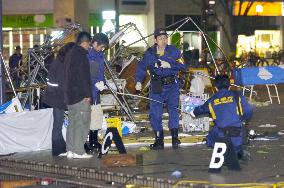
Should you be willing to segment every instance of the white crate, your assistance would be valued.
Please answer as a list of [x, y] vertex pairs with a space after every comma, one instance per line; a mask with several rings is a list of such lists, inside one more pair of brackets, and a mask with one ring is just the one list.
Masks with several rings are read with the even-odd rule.
[[194, 95], [190, 93], [187, 95], [181, 95], [180, 100], [181, 98], [181, 108], [183, 112], [182, 115], [182, 122], [183, 132], [189, 132], [200, 131], [204, 132], [209, 130], [209, 122], [210, 118], [208, 117], [196, 118], [192, 118], [189, 113], [191, 111], [197, 106], [204, 104], [204, 103], [209, 97], [209, 95], [208, 94], [204, 94], [199, 96]]

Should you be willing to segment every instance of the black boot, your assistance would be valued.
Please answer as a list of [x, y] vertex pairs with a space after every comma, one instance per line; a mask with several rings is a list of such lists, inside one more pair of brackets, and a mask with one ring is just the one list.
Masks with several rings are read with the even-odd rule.
[[98, 141], [98, 130], [93, 130], [92, 133], [93, 131], [91, 139], [93, 150], [94, 151], [100, 151], [102, 146], [101, 145]]
[[154, 131], [155, 135], [155, 142], [152, 144], [150, 144], [150, 149], [155, 150], [165, 149], [164, 148], [164, 138], [163, 131]]
[[93, 140], [92, 139], [93, 135], [93, 131], [91, 130], [90, 129], [89, 133], [86, 143], [84, 144], [84, 148], [87, 154], [91, 154], [93, 151], [94, 150], [93, 145]]
[[239, 160], [247, 161], [251, 160], [251, 156], [249, 152], [246, 150], [242, 150], [238, 152], [237, 155], [237, 156]]
[[171, 128], [172, 142], [172, 147], [173, 149], [177, 149], [179, 146], [179, 144], [181, 144], [180, 140], [178, 138], [178, 129], [177, 128], [173, 128], [172, 130]]

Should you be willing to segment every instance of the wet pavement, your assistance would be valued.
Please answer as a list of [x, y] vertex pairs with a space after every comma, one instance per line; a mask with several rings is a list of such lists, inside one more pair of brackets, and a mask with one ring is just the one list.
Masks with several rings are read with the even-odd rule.
[[[211, 157], [212, 150], [201, 144], [190, 146], [182, 147], [176, 150], [169, 147], [159, 151], [143, 150], [128, 148], [127, 153], [143, 153], [143, 164], [135, 167], [124, 167], [108, 168], [104, 167], [96, 156], [90, 159], [68, 159], [65, 157], [52, 157], [50, 151], [46, 151], [23, 153], [18, 153], [8, 156], [0, 156], [0, 173], [6, 171], [17, 172], [20, 174], [34, 174], [34, 176], [46, 176], [79, 183], [76, 187], [85, 187], [89, 186], [100, 187], [124, 187], [129, 184], [134, 184], [138, 187], [142, 186], [153, 187], [236, 187], [284, 187], [284, 141], [283, 137], [284, 131], [284, 105], [273, 104], [271, 105], [255, 108], [254, 114], [249, 124], [250, 128], [255, 130], [256, 133], [262, 135], [262, 137], [271, 140], [259, 139], [251, 140], [248, 149], [251, 155], [251, 160], [247, 161], [240, 161], [241, 167], [241, 171], [232, 171], [223, 166], [221, 173], [208, 173], [208, 168]], [[283, 86], [279, 88], [281, 100], [284, 102]], [[181, 177], [177, 178], [171, 175], [175, 171], [181, 172]], [[265, 94], [258, 100], [263, 102], [267, 100]]]

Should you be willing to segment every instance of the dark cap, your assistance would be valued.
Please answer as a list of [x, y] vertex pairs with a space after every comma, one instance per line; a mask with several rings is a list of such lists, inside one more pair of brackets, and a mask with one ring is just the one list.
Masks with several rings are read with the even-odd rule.
[[21, 47], [19, 45], [15, 47], [15, 50], [21, 50]]
[[94, 35], [91, 42], [92, 44], [96, 41], [99, 45], [105, 45], [107, 48], [109, 45], [109, 40], [107, 35], [103, 33], [98, 33], [94, 34]]
[[163, 35], [167, 36], [167, 34], [166, 30], [162, 28], [159, 28], [154, 31], [154, 36], [155, 38], [159, 36]]

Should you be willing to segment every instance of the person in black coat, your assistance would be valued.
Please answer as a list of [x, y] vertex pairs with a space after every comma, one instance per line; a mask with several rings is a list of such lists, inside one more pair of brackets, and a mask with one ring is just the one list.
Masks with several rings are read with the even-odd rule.
[[84, 144], [87, 138], [90, 127], [91, 115], [91, 108], [90, 104], [92, 95], [91, 86], [90, 64], [87, 57], [89, 45], [90, 45], [91, 37], [88, 32], [83, 31], [78, 34], [76, 41], [76, 43], [70, 52], [66, 57], [64, 61], [64, 101], [66, 102], [68, 109], [68, 119], [69, 123], [67, 128], [66, 139], [67, 158], [80, 159], [85, 159], [93, 157], [93, 156], [86, 153], [84, 148]]
[[64, 93], [63, 89], [64, 81], [64, 61], [65, 57], [71, 50], [75, 44], [74, 42], [70, 42], [63, 46], [59, 51], [57, 57], [53, 61], [50, 66], [47, 81], [47, 88], [43, 99], [45, 104], [53, 108], [53, 117], [54, 119], [52, 133], [52, 155], [57, 156], [61, 154], [66, 152], [66, 144], [64, 139], [62, 135], [62, 128], [64, 120], [64, 112], [67, 107], [64, 101]]

